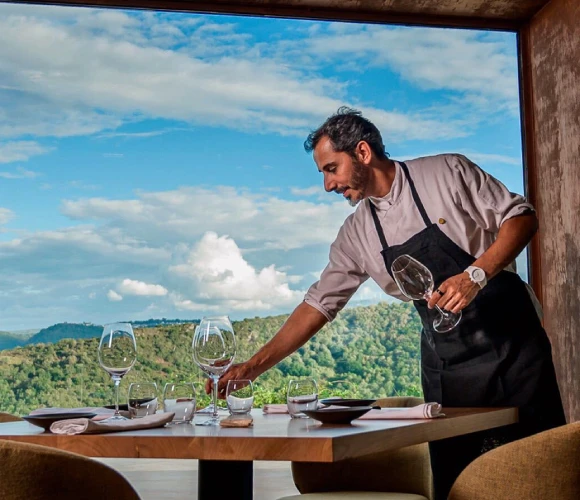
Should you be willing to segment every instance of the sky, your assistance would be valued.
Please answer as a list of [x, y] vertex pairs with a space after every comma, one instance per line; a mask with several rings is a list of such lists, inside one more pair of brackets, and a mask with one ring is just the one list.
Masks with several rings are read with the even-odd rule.
[[[515, 34], [509, 33], [209, 15], [0, 4], [0, 323], [0, 331], [40, 328], [59, 322], [104, 322], [158, 318], [199, 318], [205, 314], [224, 313], [235, 319], [292, 312], [327, 263], [329, 246], [352, 209], [340, 196], [324, 192], [321, 175], [302, 145], [308, 133], [343, 104], [357, 108], [380, 128], [389, 156], [401, 160], [447, 152], [463, 153], [516, 192], [523, 193], [523, 184]], [[350, 301], [354, 306], [386, 299], [377, 285], [367, 281]]]

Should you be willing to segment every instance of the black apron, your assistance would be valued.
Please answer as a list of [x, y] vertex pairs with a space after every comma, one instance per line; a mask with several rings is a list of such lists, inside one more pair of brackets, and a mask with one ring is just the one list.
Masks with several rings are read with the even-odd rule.
[[[462, 320], [448, 333], [437, 333], [432, 326], [437, 313], [436, 309], [428, 309], [426, 301], [413, 301], [422, 321], [421, 350], [422, 383], [425, 401], [439, 403], [446, 407], [489, 407], [518, 406], [520, 423], [501, 429], [433, 442], [430, 446], [436, 500], [446, 499], [450, 488], [461, 471], [481, 453], [500, 444], [566, 423], [553, 365], [549, 340], [541, 324], [525, 284], [516, 273], [503, 270], [488, 283], [462, 312]], [[382, 247], [382, 254], [386, 268], [392, 277], [391, 264], [400, 255], [409, 254], [432, 271], [435, 288], [452, 276], [461, 273], [476, 260], [461, 248], [431, 222], [418, 195], [406, 165], [399, 162], [410, 187], [415, 204], [425, 224], [425, 228], [400, 245], [388, 246], [374, 205], [368, 200], [370, 209]]]

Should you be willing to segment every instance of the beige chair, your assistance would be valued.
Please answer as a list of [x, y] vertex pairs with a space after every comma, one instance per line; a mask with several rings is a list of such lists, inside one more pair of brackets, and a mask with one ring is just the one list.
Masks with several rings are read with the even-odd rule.
[[460, 475], [455, 482], [450, 493], [449, 500], [495, 500], [499, 499], [522, 500], [580, 500], [580, 421], [547, 431], [501, 446], [486, 453], [472, 462]]
[[124, 477], [109, 467], [91, 459], [75, 454], [37, 445], [0, 440], [0, 499], [5, 500], [50, 500], [54, 499], [65, 500], [103, 500], [107, 499], [122, 500], [139, 500], [139, 496]]
[[0, 412], [0, 423], [11, 422], [18, 421], [22, 421], [23, 419], [18, 416], [14, 415], [8, 413]]
[[[292, 470], [295, 484], [302, 494], [286, 497], [279, 500], [330, 500], [347, 498], [353, 500], [427, 500], [432, 498], [432, 481], [428, 449], [427, 443], [396, 450], [379, 453], [329, 464], [321, 463], [292, 463]], [[392, 397], [377, 400], [377, 405], [384, 407], [410, 407], [423, 403], [422, 398], [408, 397]]]

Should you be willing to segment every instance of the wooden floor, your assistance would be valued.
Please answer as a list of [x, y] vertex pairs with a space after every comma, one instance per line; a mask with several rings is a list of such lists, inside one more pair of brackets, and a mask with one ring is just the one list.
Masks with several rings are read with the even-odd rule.
[[[130, 482], [143, 500], [168, 500], [197, 499], [197, 478], [198, 460], [140, 459], [124, 459], [102, 458], [98, 460], [121, 472]], [[289, 462], [273, 462], [255, 461], [254, 466], [254, 500], [275, 500], [286, 495], [299, 494], [292, 480]]]

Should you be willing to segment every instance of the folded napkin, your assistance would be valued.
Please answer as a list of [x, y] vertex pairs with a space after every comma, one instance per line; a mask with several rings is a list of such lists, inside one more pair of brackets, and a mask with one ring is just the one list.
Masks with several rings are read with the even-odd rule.
[[82, 418], [66, 420], [61, 420], [53, 423], [50, 427], [50, 431], [55, 434], [64, 434], [68, 435], [83, 434], [93, 434], [134, 430], [162, 427], [167, 423], [172, 421], [175, 413], [159, 413], [141, 418], [128, 420], [104, 421], [99, 422], [92, 419]]
[[262, 409], [264, 414], [289, 414], [287, 404], [265, 404]]
[[373, 409], [360, 417], [359, 420], [371, 420], [394, 419], [427, 419], [443, 417], [446, 415], [441, 412], [442, 408], [440, 404], [436, 403], [425, 403], [414, 407], [397, 407], [377, 409]]

